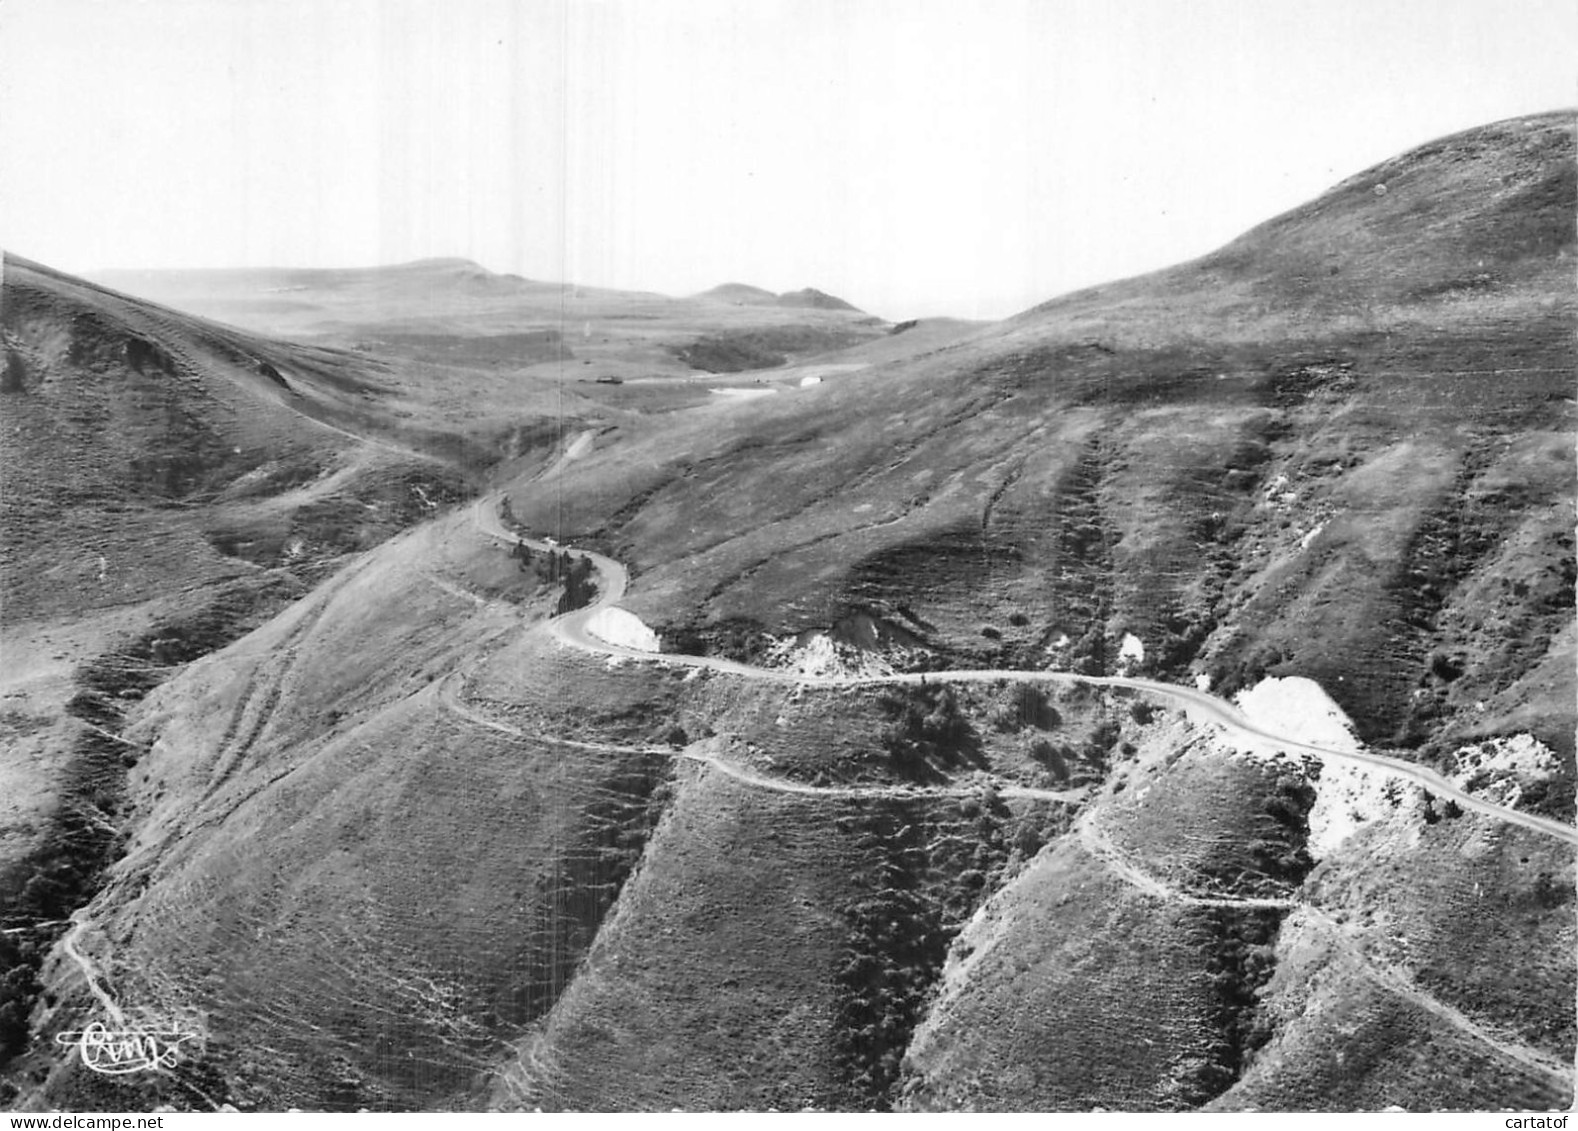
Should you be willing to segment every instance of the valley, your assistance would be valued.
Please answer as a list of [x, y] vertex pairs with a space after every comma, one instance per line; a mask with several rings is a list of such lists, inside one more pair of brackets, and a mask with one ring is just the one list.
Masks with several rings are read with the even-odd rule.
[[[1409, 150], [1192, 263], [1060, 297], [1001, 322], [884, 322], [814, 288], [782, 294], [736, 282], [685, 298], [542, 283], [447, 259], [365, 270], [112, 273], [90, 283], [8, 254], [3, 265], [3, 759], [0, 770], [0, 1102], [17, 1110], [858, 1110], [919, 1111], [1564, 1110], [1573, 1102], [1575, 930], [1574, 461], [1574, 127], [1566, 112], [1503, 121]], [[187, 1031], [180, 1061], [159, 1072], [106, 1077], [57, 1040], [96, 1020]]]

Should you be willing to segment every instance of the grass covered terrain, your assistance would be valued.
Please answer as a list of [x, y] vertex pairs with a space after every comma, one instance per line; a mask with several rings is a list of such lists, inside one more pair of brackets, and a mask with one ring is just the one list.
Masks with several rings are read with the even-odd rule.
[[[1012, 670], [1125, 671], [1231, 694], [1269, 675], [1315, 679], [1373, 748], [1456, 772], [1463, 745], [1524, 734], [1550, 752], [1550, 768], [1523, 773], [1520, 806], [1573, 818], [1572, 116], [1561, 113], [1487, 126], [1404, 154], [1191, 264], [1059, 298], [998, 325], [883, 327], [831, 304], [577, 292], [446, 261], [380, 271], [205, 281], [245, 333], [167, 313], [28, 266], [7, 270], [6, 383], [24, 432], [7, 450], [7, 583], [30, 664], [4, 721], [32, 760], [10, 762], [28, 930], [0, 1020], [18, 1053], [7, 1076], [16, 1106], [318, 1108], [1089, 1110], [1562, 1107], [1573, 1098], [1571, 847], [1348, 767], [1241, 753], [1221, 732], [1126, 691], [1016, 686]], [[463, 501], [477, 491], [533, 536], [600, 550], [630, 567], [622, 604], [676, 649], [777, 669], [778, 675], [671, 667], [564, 647], [541, 624], [607, 583], [567, 557], [512, 551]], [[87, 1075], [50, 1043], [101, 1010], [100, 992], [132, 1011], [200, 1019], [207, 1039], [172, 1076], [123, 1084]], [[699, 341], [767, 348], [804, 368], [709, 383], [679, 355]], [[1003, 679], [918, 686], [797, 686], [794, 666], [840, 671], [995, 669]], [[257, 336], [263, 322], [311, 340], [295, 347]], [[80, 517], [50, 526], [51, 489]]]

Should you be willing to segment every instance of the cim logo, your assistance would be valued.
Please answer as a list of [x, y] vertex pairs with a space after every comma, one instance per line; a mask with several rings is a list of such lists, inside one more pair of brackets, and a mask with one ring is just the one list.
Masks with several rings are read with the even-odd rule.
[[132, 1027], [113, 1030], [98, 1022], [92, 1022], [84, 1030], [59, 1033], [54, 1040], [62, 1047], [75, 1046], [85, 1067], [95, 1072], [108, 1075], [122, 1075], [168, 1068], [180, 1061], [182, 1044], [200, 1038], [196, 1033], [147, 1027]]

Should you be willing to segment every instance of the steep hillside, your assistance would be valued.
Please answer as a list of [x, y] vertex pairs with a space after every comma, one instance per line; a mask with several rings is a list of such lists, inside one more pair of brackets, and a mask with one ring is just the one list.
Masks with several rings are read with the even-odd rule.
[[[1499, 124], [1430, 144], [1362, 175], [1195, 264], [1067, 297], [921, 356], [840, 375], [838, 382], [622, 448], [566, 474], [554, 499], [555, 528], [630, 562], [638, 580], [625, 601], [682, 649], [762, 663], [781, 639], [819, 630], [940, 666], [1133, 671], [1230, 694], [1272, 675], [1312, 677], [1348, 712], [1361, 738], [1470, 781], [1479, 743], [1527, 736], [1550, 754], [1525, 804], [1569, 822], [1573, 812], [1573, 264], [1573, 116], [1563, 113]], [[1563, 1019], [1511, 1021], [1506, 1000], [1571, 1001], [1571, 849], [1547, 844], [1534, 853], [1415, 796], [1423, 837], [1379, 838], [1373, 858], [1332, 858], [1321, 876], [1399, 871], [1418, 878], [1399, 914], [1429, 947], [1402, 958], [1379, 935], [1378, 892], [1338, 914], [1325, 881], [1309, 901], [1343, 925], [1317, 937], [1291, 901], [1268, 920], [1184, 919], [1162, 962], [1174, 995], [1191, 979], [1240, 978], [1236, 1003], [1146, 995], [1169, 1016], [1122, 1009], [1128, 983], [1049, 991], [1043, 1017], [1030, 943], [1009, 935], [997, 958], [1024, 978], [997, 983], [990, 967], [943, 995], [912, 1050], [905, 1102], [921, 1106], [1234, 1106], [1560, 1106], [1571, 1093], [1572, 1027]], [[1099, 922], [1048, 935], [1060, 874], [1080, 884], [1089, 868], [1067, 843], [1001, 896], [1052, 968], [1063, 969], [1088, 938], [1120, 951], [1155, 929], [1153, 916], [1125, 920], [1108, 897], [1090, 894]], [[1465, 889], [1540, 940], [1486, 982], [1471, 954], [1488, 945]], [[1110, 1058], [1092, 1040], [1080, 1008], [1153, 1032], [1199, 1034], [1193, 1050], [1151, 1037], [1173, 1057], [1141, 1072], [1131, 1058], [1137, 1032], [1114, 1031]], [[1053, 1073], [1029, 1025], [1079, 1034], [1082, 1069]], [[1330, 1015], [1295, 1020], [1291, 1003], [1330, 993]], [[527, 529], [546, 525], [528, 489], [511, 493]], [[1457, 1065], [1451, 1082], [1424, 1067], [1438, 1053]], [[990, 1087], [969, 1075], [994, 1062], [1006, 1065]], [[1242, 1014], [1264, 1045], [1233, 1037]], [[553, 1064], [553, 1029], [532, 1055]], [[979, 1046], [1008, 1024], [1010, 1046]], [[1484, 853], [1493, 881], [1463, 863]], [[1344, 1058], [1350, 1026], [1366, 1051]], [[1013, 1074], [1016, 1047], [1036, 1065]]]
[[[830, 380], [656, 413], [592, 410], [547, 464], [535, 449], [501, 466], [481, 499], [350, 558], [268, 624], [173, 675], [107, 727], [134, 762], [114, 810], [86, 811], [108, 837], [102, 886], [43, 960], [11, 1080], [19, 1107], [324, 1108], [1060, 1110], [1554, 1108], [1572, 1103], [1574, 678], [1573, 115], [1562, 113], [1498, 124], [1422, 146], [1195, 263], [1056, 300], [995, 327], [911, 337], [833, 310], [815, 315], [869, 340], [803, 369]], [[107, 1012], [160, 1020], [191, 1033], [190, 1052], [166, 1075], [98, 1077], [53, 1042]], [[653, 352], [762, 329], [728, 317], [608, 337], [609, 373], [636, 374]], [[611, 602], [657, 631], [666, 660], [597, 637]]]
[[[922, 634], [930, 646], [961, 660], [1040, 666], [1066, 635], [1060, 662], [1107, 670], [1125, 633], [1144, 642], [1146, 670], [1182, 680], [1208, 674], [1221, 690], [1294, 669], [1321, 680], [1372, 740], [1427, 745], [1447, 721], [1470, 730], [1548, 710], [1540, 737], [1571, 750], [1571, 705], [1560, 695], [1532, 704], [1520, 680], [1533, 677], [1571, 616], [1572, 192], [1572, 123], [1564, 114], [1499, 125], [1434, 144], [1383, 167], [1407, 169], [1385, 196], [1355, 190], [1371, 173], [1195, 265], [1062, 300], [923, 356], [844, 375], [836, 384], [728, 417], [700, 418], [565, 474], [554, 517], [567, 534], [599, 539], [642, 572], [637, 608], [676, 630], [701, 632], [736, 619], [795, 633], [866, 611]], [[1339, 307], [1343, 288], [1328, 271], [1318, 283], [1331, 304], [1308, 301], [1306, 266], [1268, 234], [1301, 225], [1365, 285], [1352, 295], [1362, 319]], [[1499, 232], [1496, 287], [1440, 290], [1464, 257]], [[1384, 272], [1379, 240], [1394, 229], [1403, 251]], [[1410, 228], [1412, 210], [1455, 217]], [[1488, 203], [1470, 189], [1493, 180], [1501, 187]]]
[[118, 846], [115, 825], [140, 748], [120, 734], [126, 714], [147, 691], [197, 658], [250, 631], [312, 588], [345, 560], [474, 492], [479, 467], [531, 444], [532, 418], [515, 418], [501, 443], [498, 422], [455, 429], [404, 392], [410, 376], [386, 362], [334, 348], [303, 346], [243, 333], [72, 278], [16, 256], [5, 257], [0, 301], [5, 359], [0, 387], [0, 643], [4, 656], [4, 759], [0, 761], [0, 897], [6, 925], [0, 940], [0, 1057], [8, 1056], [24, 1037], [38, 966], [72, 910], [91, 895]]

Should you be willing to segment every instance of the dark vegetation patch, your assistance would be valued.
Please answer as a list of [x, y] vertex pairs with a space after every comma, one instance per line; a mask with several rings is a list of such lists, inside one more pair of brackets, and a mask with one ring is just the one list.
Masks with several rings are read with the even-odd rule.
[[4, 369], [0, 373], [0, 393], [7, 394], [21, 393], [27, 386], [28, 368], [20, 349], [13, 347], [9, 340], [4, 342], [5, 362]]
[[511, 558], [517, 561], [522, 572], [531, 571], [543, 585], [563, 587], [554, 607], [554, 617], [589, 606], [595, 600], [597, 589], [594, 579], [595, 569], [591, 558], [581, 555], [573, 555], [560, 549], [534, 553], [522, 542], [514, 542], [510, 551]]
[[[1055, 788], [1075, 788], [1097, 785], [1105, 781], [1112, 764], [1113, 751], [1120, 748], [1121, 723], [1112, 717], [1098, 717], [1082, 740], [1072, 727], [1068, 733], [1055, 736], [1038, 735], [1030, 740], [1027, 751], [1029, 757], [1045, 771], [1049, 779], [1046, 783]], [[1054, 716], [1057, 712], [1049, 707]]]
[[701, 337], [685, 345], [669, 347], [670, 352], [681, 361], [695, 369], [719, 373], [728, 373], [778, 367], [786, 364], [791, 356], [828, 352], [849, 347], [878, 335], [878, 330], [848, 327], [785, 326], [735, 331]]
[[1101, 507], [1099, 494], [1106, 468], [1102, 441], [1093, 438], [1086, 446], [1079, 461], [1058, 486], [1057, 507], [1060, 518], [1053, 558], [1053, 601], [1062, 612], [1064, 626], [1060, 632], [1072, 638], [1068, 661], [1070, 670], [1090, 674], [1104, 674], [1108, 668], [1106, 625], [1113, 601], [1111, 547], [1116, 537]]
[[661, 634], [663, 639], [672, 646], [667, 649], [682, 654], [715, 657], [748, 664], [759, 664], [775, 641], [760, 620], [743, 617], [732, 617], [701, 623], [689, 623], [664, 628]]
[[1216, 1033], [1205, 1056], [1196, 1059], [1178, 1083], [1181, 1104], [1197, 1108], [1227, 1091], [1242, 1074], [1249, 1059], [1272, 1035], [1271, 1023], [1259, 1006], [1258, 991], [1268, 982], [1275, 969], [1275, 941], [1286, 912], [1273, 908], [1197, 907], [1188, 912], [1187, 919], [1204, 958], [1204, 974], [1210, 984], [1211, 1004], [1210, 1018]]
[[994, 730], [1005, 733], [1016, 733], [1027, 728], [1049, 730], [1058, 726], [1062, 720], [1055, 707], [1049, 702], [1046, 690], [1036, 683], [1014, 681], [1009, 684], [1002, 697], [990, 710], [987, 720]]
[[928, 989], [939, 974], [950, 942], [937, 903], [923, 888], [928, 862], [913, 815], [884, 806], [854, 821], [855, 844], [874, 860], [864, 899], [842, 910], [848, 924], [848, 947], [840, 959], [835, 981], [837, 1004], [834, 1056], [849, 1086], [879, 1110], [889, 1110], [904, 1051], [921, 1016]]
[[980, 738], [962, 707], [959, 696], [951, 684], [932, 686], [901, 685], [883, 688], [876, 701], [885, 721], [879, 732], [879, 741], [894, 768], [901, 776], [915, 780], [945, 780], [949, 771], [963, 767], [984, 765]]
[[1279, 409], [1295, 408], [1319, 394], [1344, 395], [1352, 392], [1355, 386], [1352, 361], [1335, 356], [1274, 368], [1262, 386], [1265, 403]]
[[[1410, 749], [1422, 746], [1441, 728], [1441, 719], [1449, 713], [1448, 686], [1463, 674], [1463, 660], [1429, 647], [1440, 635], [1442, 613], [1456, 588], [1485, 563], [1526, 511], [1500, 495], [1473, 491], [1473, 484], [1494, 460], [1500, 445], [1483, 438], [1464, 454], [1451, 487], [1424, 516], [1407, 541], [1402, 558], [1386, 587], [1398, 610], [1397, 636], [1404, 642], [1419, 693], [1408, 695], [1404, 716], [1391, 740], [1394, 745]], [[1558, 613], [1572, 608], [1571, 585], [1559, 590], [1565, 599], [1547, 612]], [[1539, 645], [1547, 644], [1554, 626], [1549, 624]], [[1537, 646], [1529, 659], [1536, 661], [1545, 648]], [[1509, 683], [1516, 674], [1507, 672]]]
[[834, 1039], [835, 1059], [849, 1086], [876, 1110], [890, 1110], [897, 1095], [904, 1053], [932, 995], [951, 942], [987, 896], [1053, 836], [1067, 829], [1067, 813], [1058, 807], [1031, 807], [1018, 817], [989, 789], [977, 797], [942, 803], [897, 800], [870, 804], [838, 823], [868, 861], [859, 877], [862, 897], [842, 911], [848, 925], [848, 945], [839, 957], [835, 983], [838, 1009]]

